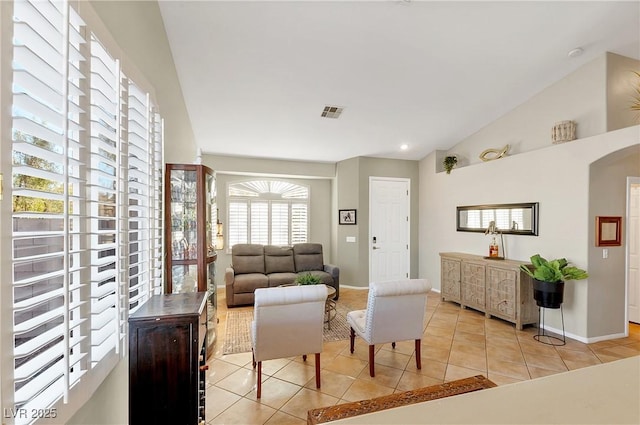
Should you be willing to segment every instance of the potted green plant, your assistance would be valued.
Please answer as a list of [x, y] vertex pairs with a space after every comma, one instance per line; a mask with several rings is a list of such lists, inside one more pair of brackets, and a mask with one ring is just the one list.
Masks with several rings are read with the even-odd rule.
[[450, 174], [451, 171], [457, 163], [457, 161], [458, 161], [456, 156], [446, 156], [443, 161], [443, 166], [447, 174]]
[[521, 265], [520, 269], [528, 275], [533, 278], [534, 298], [538, 306], [546, 308], [559, 308], [563, 301], [564, 282], [567, 280], [578, 280], [585, 279], [589, 276], [586, 271], [570, 265], [565, 258], [555, 259], [549, 261], [537, 254], [531, 257], [531, 265]]
[[321, 279], [317, 276], [312, 274], [308, 272], [303, 274], [298, 274], [294, 282], [297, 285], [314, 285], [322, 283]]

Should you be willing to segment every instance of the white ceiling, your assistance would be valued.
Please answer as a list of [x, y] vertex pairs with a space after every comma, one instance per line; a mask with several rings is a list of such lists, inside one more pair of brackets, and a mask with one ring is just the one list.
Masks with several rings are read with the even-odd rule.
[[[415, 1], [284, 1], [280, 2], [160, 1], [159, 5], [196, 140], [203, 153], [334, 162], [358, 156], [419, 159], [436, 149], [448, 149], [556, 81], [607, 51], [640, 59], [640, 1], [615, 2], [485, 2]], [[340, 119], [321, 118], [321, 111], [327, 104], [345, 107]], [[585, 51], [580, 57], [569, 58], [566, 52], [580, 45]], [[402, 143], [410, 145], [406, 151], [399, 151]]]

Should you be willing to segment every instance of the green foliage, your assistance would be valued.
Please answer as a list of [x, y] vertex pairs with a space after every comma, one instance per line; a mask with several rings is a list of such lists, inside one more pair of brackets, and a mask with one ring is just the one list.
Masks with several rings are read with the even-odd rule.
[[630, 109], [634, 111], [640, 111], [640, 73], [636, 71], [632, 71], [638, 78], [635, 84], [634, 89], [635, 93], [633, 95], [632, 105], [631, 105]]
[[451, 171], [457, 163], [457, 157], [455, 156], [446, 156], [443, 161], [443, 166], [447, 174], [450, 174]]
[[[36, 196], [13, 195], [13, 212], [31, 212], [54, 213], [58, 214], [64, 212], [64, 201], [56, 200], [54, 196], [48, 196], [48, 194], [60, 195], [64, 193], [64, 184], [59, 181], [31, 175], [29, 171], [26, 175], [19, 172], [13, 172], [13, 189], [26, 189]], [[12, 150], [12, 165], [18, 169], [22, 168], [30, 170], [40, 170], [50, 175], [57, 174], [62, 181], [63, 176], [63, 168], [62, 164], [50, 161], [43, 158], [16, 150]], [[37, 151], [46, 151], [61, 155], [63, 151], [61, 147], [42, 139], [14, 130], [13, 136], [14, 140], [29, 144], [39, 148]]]
[[530, 276], [540, 281], [551, 282], [560, 282], [568, 280], [578, 280], [585, 279], [589, 276], [586, 271], [573, 266], [569, 266], [567, 260], [564, 258], [557, 259], [549, 261], [537, 254], [530, 258], [533, 268], [526, 265], [521, 265], [520, 269]]
[[309, 272], [302, 274], [298, 274], [294, 282], [298, 285], [314, 285], [322, 283], [321, 278], [315, 275], [314, 275]]

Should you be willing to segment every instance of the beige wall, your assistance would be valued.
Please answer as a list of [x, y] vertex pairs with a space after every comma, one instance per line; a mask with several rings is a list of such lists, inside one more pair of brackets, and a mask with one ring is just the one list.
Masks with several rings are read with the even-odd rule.
[[187, 112], [161, 16], [157, 1], [93, 1], [88, 2], [95, 10], [108, 29], [118, 45], [125, 49], [128, 57], [156, 90], [157, 101], [161, 114], [165, 120], [164, 134], [165, 138], [165, 162], [186, 163], [195, 161], [197, 149], [189, 117]]
[[551, 141], [551, 129], [557, 121], [572, 120], [577, 122], [577, 138], [583, 138], [604, 133], [607, 127], [606, 122], [605, 90], [606, 86], [606, 56], [602, 55], [542, 91], [516, 108], [459, 143], [447, 152], [459, 156], [458, 166], [482, 162], [478, 155], [487, 148], [501, 148], [507, 144], [511, 146], [510, 153], [511, 155], [546, 147]]
[[[608, 258], [604, 259], [602, 253], [604, 247], [596, 247], [595, 225], [590, 225], [589, 230], [589, 281], [600, 283], [589, 285], [587, 326], [589, 335], [623, 335], [626, 328], [625, 320], [626, 304], [625, 294], [626, 284], [625, 278], [626, 266], [625, 237], [623, 233], [623, 245], [616, 247], [605, 247], [608, 251]], [[597, 216], [616, 216], [623, 217], [623, 232], [626, 228], [627, 177], [640, 175], [640, 144], [614, 152], [591, 164], [589, 180], [589, 223], [594, 224]]]
[[[627, 108], [634, 89], [629, 83], [630, 69], [638, 69], [639, 61], [608, 53], [580, 68], [446, 152], [461, 155], [457, 168], [449, 175], [441, 171], [440, 161], [446, 153], [441, 151], [430, 154], [420, 162], [420, 275], [436, 281], [434, 286], [439, 287], [439, 261], [437, 251], [460, 251], [481, 254], [487, 251], [488, 239], [478, 234], [455, 231], [455, 206], [492, 203], [540, 202], [540, 235], [536, 237], [506, 235], [505, 240], [507, 257], [527, 261], [532, 254], [539, 253], [545, 257], [566, 257], [588, 271], [593, 263], [593, 274], [588, 282], [573, 282], [565, 286], [565, 326], [571, 336], [585, 340], [596, 340], [623, 333], [624, 299], [614, 295], [624, 291], [624, 258], [620, 258], [617, 251], [603, 264], [601, 260], [602, 252], [593, 248], [593, 220], [606, 208], [624, 215], [626, 176], [640, 174], [640, 163], [634, 153], [640, 138], [639, 126], [633, 127], [635, 115]], [[577, 122], [577, 140], [557, 145], [551, 144], [550, 131], [554, 121], [569, 119]], [[508, 157], [483, 164], [478, 157], [480, 152], [489, 147], [501, 147], [508, 143], [513, 145]], [[550, 314], [550, 325], [557, 329], [562, 328], [558, 315]], [[614, 152], [635, 145], [630, 151], [625, 150], [589, 167], [591, 163]], [[627, 129], [607, 133], [607, 129]]]
[[[336, 170], [336, 194], [337, 204], [334, 210], [336, 215], [339, 209], [357, 209], [357, 215], [356, 225], [337, 225], [336, 253], [339, 260], [341, 285], [365, 286], [368, 281], [368, 271], [363, 276], [361, 267], [359, 246], [366, 237], [364, 222], [361, 218], [362, 212], [361, 196], [362, 190], [360, 178], [360, 164], [361, 158], [352, 158], [338, 163]], [[356, 237], [356, 243], [346, 243], [346, 237]]]
[[612, 53], [607, 53], [606, 57], [607, 63], [607, 83], [606, 87], [607, 105], [607, 131], [611, 131], [630, 126], [640, 124], [640, 112], [631, 111], [629, 108], [632, 98], [631, 93], [640, 85], [639, 78], [632, 71], [640, 72], [640, 61]]
[[[411, 191], [410, 198], [410, 262], [411, 266], [410, 277], [418, 277], [418, 207], [419, 185], [418, 161], [395, 160], [366, 157], [358, 157], [338, 162], [336, 174], [337, 200], [336, 215], [338, 209], [357, 209], [357, 225], [339, 225], [337, 231], [337, 262], [341, 270], [341, 284], [354, 286], [367, 287], [369, 282], [369, 177], [409, 178]], [[356, 236], [356, 243], [347, 242], [346, 237]]]
[[[455, 251], [483, 254], [488, 250], [489, 239], [481, 233], [456, 232], [455, 206], [493, 203], [540, 202], [539, 236], [504, 235], [507, 258], [527, 261], [533, 254], [539, 253], [544, 257], [565, 257], [580, 267], [590, 269], [590, 250], [593, 240], [589, 230], [593, 227], [593, 215], [589, 213], [590, 197], [599, 196], [619, 184], [605, 176], [599, 192], [590, 191], [590, 164], [611, 153], [632, 146], [637, 146], [640, 139], [640, 125], [608, 133], [557, 145], [550, 144], [545, 148], [507, 157], [499, 160], [454, 169], [450, 175], [443, 172], [435, 173], [435, 152], [420, 162], [420, 276], [430, 279], [435, 289], [440, 287], [440, 265], [438, 252]], [[596, 295], [601, 287], [610, 287], [609, 279], [602, 279], [597, 275], [585, 281], [570, 282], [565, 287], [564, 317], [567, 334], [583, 340], [605, 336], [588, 330], [588, 323], [591, 316], [589, 295], [591, 290]], [[622, 323], [611, 316], [599, 314], [592, 319], [606, 322], [601, 329], [621, 329]], [[555, 328], [561, 327], [558, 315], [549, 314], [548, 323]], [[636, 174], [640, 173], [640, 164], [636, 163]], [[623, 207], [617, 204], [616, 211]]]

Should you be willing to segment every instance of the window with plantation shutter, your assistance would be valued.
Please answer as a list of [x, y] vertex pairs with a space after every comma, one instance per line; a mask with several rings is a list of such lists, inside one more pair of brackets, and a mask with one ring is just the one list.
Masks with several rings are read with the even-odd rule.
[[228, 247], [238, 243], [249, 243], [283, 245], [289, 245], [295, 243], [306, 242], [308, 237], [308, 215], [309, 189], [304, 186], [288, 182], [273, 180], [255, 180], [230, 184], [228, 190]]
[[[2, 377], [12, 384], [2, 390], [3, 406], [12, 408], [5, 411], [4, 423], [30, 424], [37, 419], [32, 414], [7, 417], [7, 412], [30, 412], [73, 403], [73, 394], [92, 393], [123, 356], [128, 315], [153, 294], [162, 291], [162, 119], [147, 92], [123, 74], [119, 60], [111, 55], [68, 0], [17, 0], [11, 3], [13, 39], [12, 72], [2, 76], [12, 80], [12, 108], [0, 111], [1, 119], [11, 123], [11, 185], [6, 191], [12, 202], [11, 226], [2, 222], [3, 231], [11, 235], [11, 283], [10, 320], [2, 320], [2, 343], [13, 363], [10, 367], [2, 362]], [[56, 417], [57, 423], [66, 423], [70, 417]]]
[[[86, 248], [82, 243], [83, 219], [87, 212], [83, 204], [85, 197], [81, 168], [81, 120], [84, 113], [81, 89], [86, 70], [85, 59], [81, 53], [85, 48], [82, 19], [72, 10], [60, 3], [22, 1], [14, 3], [14, 23], [12, 135], [13, 270], [13, 355], [14, 359], [12, 407], [30, 410], [49, 406], [66, 394], [68, 388], [74, 385], [86, 371], [87, 346], [82, 343], [87, 337], [83, 312], [88, 282], [84, 277], [82, 257]], [[16, 423], [29, 422], [30, 418], [17, 418]]]
[[94, 365], [116, 347], [119, 336], [113, 331], [116, 329], [119, 275], [121, 265], [118, 260], [119, 253], [123, 252], [118, 244], [121, 243], [120, 226], [118, 219], [118, 206], [125, 199], [121, 194], [122, 180], [120, 162], [120, 150], [124, 148], [119, 137], [120, 115], [118, 99], [120, 89], [118, 64], [92, 35], [91, 40], [90, 119], [90, 136], [88, 177], [89, 233], [91, 252], [90, 272], [91, 276], [91, 360]]

